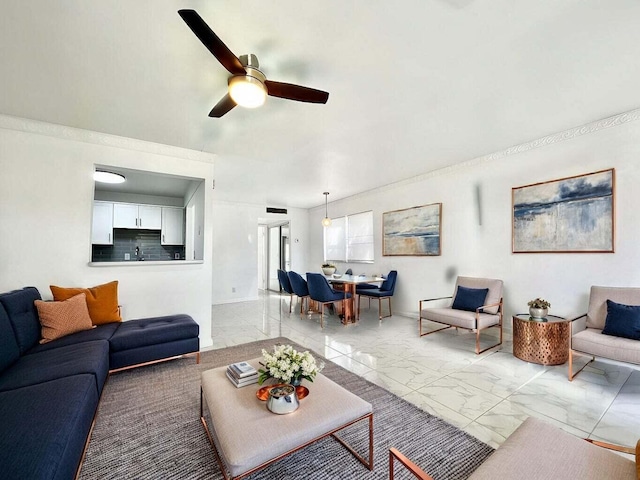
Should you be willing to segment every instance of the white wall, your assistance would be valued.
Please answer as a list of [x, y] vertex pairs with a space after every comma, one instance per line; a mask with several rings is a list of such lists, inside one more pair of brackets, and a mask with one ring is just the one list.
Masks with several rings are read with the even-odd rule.
[[306, 272], [308, 267], [306, 255], [308, 250], [308, 211], [304, 209], [288, 208], [288, 215], [266, 214], [266, 205], [243, 204], [224, 202], [213, 202], [214, 225], [213, 256], [213, 303], [215, 304], [254, 300], [258, 298], [258, 229], [259, 219], [267, 219], [272, 222], [289, 220], [290, 224], [291, 246], [291, 270]]
[[[142, 265], [89, 267], [91, 251], [90, 239], [93, 193], [92, 175], [94, 163], [193, 177], [204, 178], [209, 186], [213, 178], [213, 156], [176, 148], [0, 115], [0, 291], [16, 289], [29, 285], [37, 286], [44, 298], [51, 298], [49, 285], [88, 287], [114, 280], [119, 280], [119, 297], [125, 319], [179, 313], [189, 313], [200, 325], [201, 347], [211, 345], [211, 254], [207, 253], [203, 263], [191, 265], [168, 261], [166, 266]], [[211, 233], [205, 236], [205, 252], [211, 251]], [[207, 212], [207, 225], [211, 224], [211, 208]]]
[[[483, 276], [504, 279], [505, 315], [527, 311], [527, 301], [540, 295], [552, 303], [551, 313], [566, 316], [586, 312], [590, 285], [640, 286], [640, 263], [638, 205], [640, 198], [640, 110], [564, 132], [468, 162], [462, 165], [331, 203], [328, 211], [332, 217], [373, 209], [376, 250], [376, 262], [372, 265], [351, 265], [355, 272], [377, 273], [396, 269], [399, 273], [394, 305], [395, 312], [416, 316], [420, 299], [451, 295], [456, 275]], [[511, 249], [511, 188], [605, 169], [616, 168], [616, 252], [606, 254], [512, 254]], [[442, 202], [442, 255], [438, 257], [382, 257], [382, 212]], [[323, 259], [321, 218], [325, 215], [323, 207], [311, 209], [309, 223], [309, 259], [318, 271]], [[475, 190], [477, 185], [481, 188], [482, 225], [479, 225]]]

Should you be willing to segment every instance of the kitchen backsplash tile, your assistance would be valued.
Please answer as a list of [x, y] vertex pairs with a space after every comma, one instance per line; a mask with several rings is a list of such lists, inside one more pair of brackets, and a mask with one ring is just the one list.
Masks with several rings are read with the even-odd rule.
[[[185, 247], [182, 245], [161, 245], [161, 232], [158, 230], [130, 229], [113, 229], [114, 245], [92, 245], [92, 262], [103, 262], [126, 261], [125, 254], [129, 254], [129, 261], [162, 261], [167, 260], [185, 259]], [[136, 257], [136, 247], [138, 247], [138, 254]]]

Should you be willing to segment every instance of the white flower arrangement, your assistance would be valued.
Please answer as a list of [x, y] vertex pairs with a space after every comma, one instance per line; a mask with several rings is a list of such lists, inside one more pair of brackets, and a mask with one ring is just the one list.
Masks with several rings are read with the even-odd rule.
[[264, 367], [258, 370], [259, 374], [258, 384], [262, 384], [266, 380], [270, 378], [274, 378], [286, 383], [291, 383], [304, 379], [312, 382], [315, 377], [323, 368], [325, 364], [318, 365], [314, 357], [307, 351], [299, 352], [289, 345], [278, 345], [274, 347], [274, 352], [270, 353], [263, 349], [262, 351]]

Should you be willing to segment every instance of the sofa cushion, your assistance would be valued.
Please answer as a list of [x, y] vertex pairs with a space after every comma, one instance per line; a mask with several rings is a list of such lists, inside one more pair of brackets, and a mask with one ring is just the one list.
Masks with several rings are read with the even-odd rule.
[[[463, 310], [456, 310], [450, 308], [435, 308], [423, 309], [420, 316], [425, 319], [471, 330], [476, 329], [476, 313]], [[483, 329], [500, 323], [500, 316], [486, 313], [478, 313], [478, 323], [477, 328]]]
[[37, 300], [35, 302], [40, 322], [42, 326], [41, 331], [42, 337], [40, 341], [41, 344], [47, 343], [51, 341], [79, 331], [92, 329], [93, 325], [87, 307], [85, 294], [82, 293], [67, 300], [48, 302]]
[[63, 480], [73, 479], [82, 456], [97, 406], [99, 397], [93, 376], [85, 374], [72, 376], [0, 393], [0, 417], [2, 421], [0, 432], [0, 454], [1, 476], [4, 480], [32, 479], [51, 480]]
[[602, 447], [596, 446], [545, 422], [530, 416], [468, 479], [473, 480], [518, 479], [525, 478], [529, 480], [548, 479], [560, 480], [571, 479], [601, 480], [606, 479], [635, 479], [635, 469], [634, 462]]
[[35, 300], [41, 300], [41, 296], [35, 287], [26, 287], [20, 290], [0, 294], [0, 301], [10, 319], [21, 355], [38, 343], [40, 336], [40, 325], [35, 305], [34, 304]]
[[483, 306], [488, 292], [488, 288], [481, 289], [469, 288], [461, 286], [458, 286], [456, 295], [453, 301], [452, 308], [458, 310], [473, 311], [474, 313], [476, 309]]
[[118, 286], [118, 281], [115, 281], [89, 288], [68, 288], [51, 285], [50, 288], [55, 301], [63, 301], [81, 293], [85, 293], [90, 316], [94, 325], [115, 322], [121, 322], [121, 318], [118, 303], [118, 296], [117, 292]]
[[110, 356], [110, 369], [114, 370], [143, 364], [199, 351], [199, 337], [191, 338], [156, 344], [143, 346], [120, 351], [111, 351]]
[[636, 340], [640, 340], [640, 306], [625, 305], [614, 302], [611, 300], [607, 300], [607, 316], [605, 322], [605, 326], [602, 332], [603, 334], [616, 336]]
[[590, 291], [589, 304], [586, 323], [587, 327], [592, 328], [596, 328], [600, 330], [604, 329], [607, 313], [607, 307], [606, 300], [611, 300], [615, 302], [627, 305], [640, 305], [640, 288], [614, 287], [592, 286]]
[[596, 356], [618, 361], [636, 364], [640, 365], [640, 342], [636, 340], [606, 335], [602, 335], [599, 329], [587, 328], [571, 336], [571, 348], [574, 350]]
[[41, 352], [68, 345], [72, 345], [80, 343], [98, 340], [106, 340], [108, 341], [117, 329], [120, 323], [110, 323], [97, 326], [89, 330], [85, 330], [75, 333], [66, 336], [44, 344], [38, 344], [31, 349], [25, 354], [31, 354]]
[[5, 391], [79, 374], [90, 374], [94, 376], [98, 392], [102, 391], [109, 369], [109, 345], [107, 341], [94, 341], [61, 347], [43, 352], [25, 355], [0, 375], [0, 391]]
[[172, 341], [197, 337], [199, 333], [199, 326], [189, 315], [181, 314], [168, 316], [148, 318], [122, 322], [118, 329], [110, 339], [111, 351], [120, 351], [150, 345], [154, 345]]
[[1, 303], [0, 305], [0, 372], [1, 372], [17, 360], [20, 355], [20, 351], [14, 335], [14, 331], [8, 316]]

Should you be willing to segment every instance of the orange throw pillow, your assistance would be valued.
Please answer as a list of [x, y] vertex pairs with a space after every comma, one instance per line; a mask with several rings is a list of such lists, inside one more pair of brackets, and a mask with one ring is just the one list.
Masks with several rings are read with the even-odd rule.
[[42, 337], [39, 343], [43, 344], [73, 333], [94, 328], [88, 311], [85, 294], [82, 293], [64, 301], [57, 301], [49, 302], [38, 300], [34, 302], [38, 312], [40, 322], [42, 327], [41, 331]]
[[117, 290], [118, 288], [118, 281], [114, 281], [87, 289], [83, 288], [67, 288], [51, 285], [50, 288], [55, 301], [63, 301], [81, 293], [86, 294], [86, 302], [93, 325], [98, 325], [122, 321], [118, 304]]

